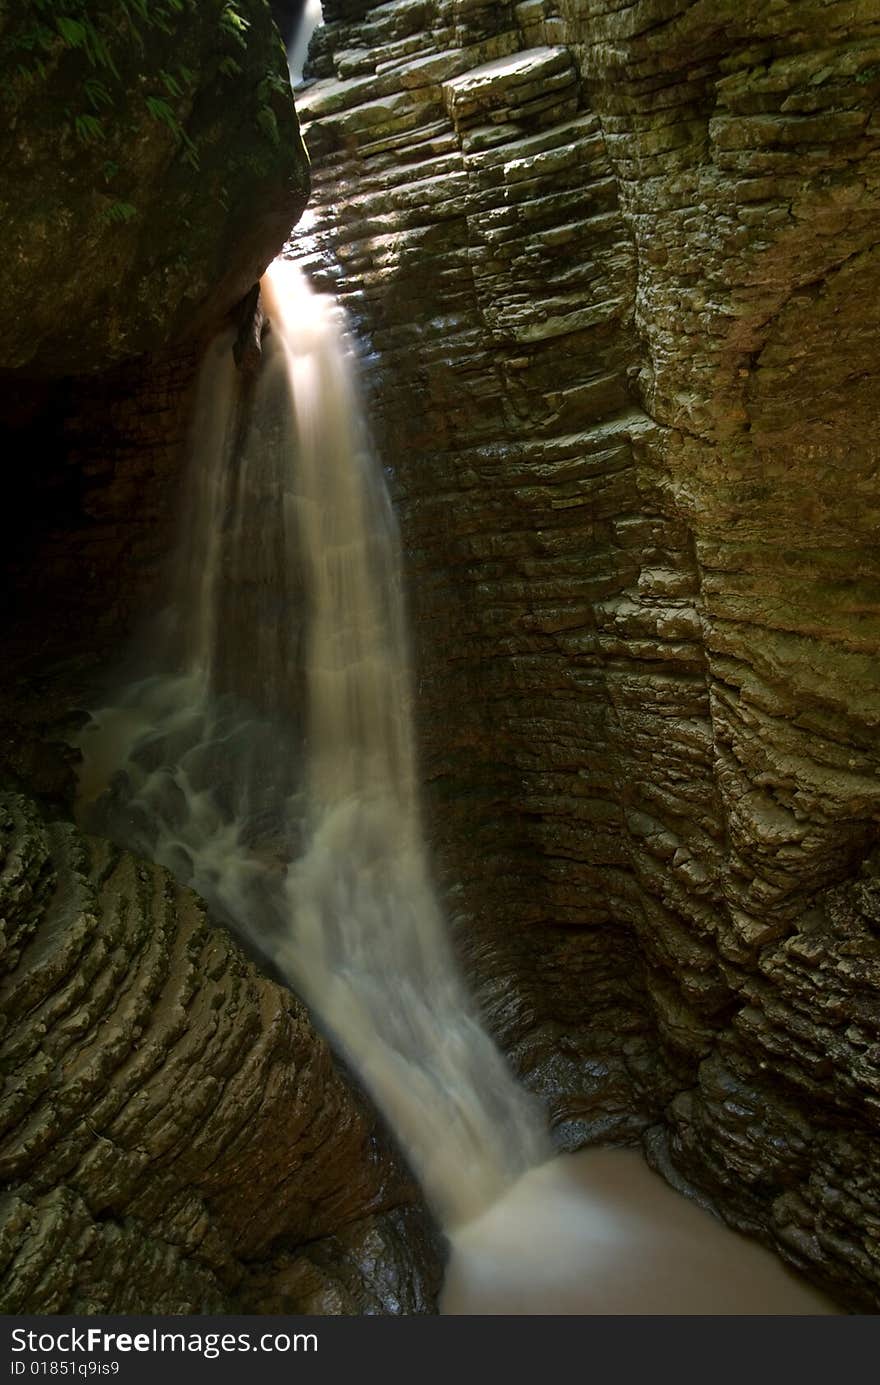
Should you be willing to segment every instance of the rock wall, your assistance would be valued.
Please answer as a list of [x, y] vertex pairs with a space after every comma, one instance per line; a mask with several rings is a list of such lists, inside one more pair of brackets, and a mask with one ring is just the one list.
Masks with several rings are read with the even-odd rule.
[[352, 311], [361, 337], [377, 442], [396, 479], [415, 619], [423, 759], [437, 864], [490, 1014], [528, 1081], [546, 1095], [562, 1143], [643, 1135], [654, 1162], [855, 1304], [878, 1303], [880, 953], [876, 855], [878, 805], [876, 335], [880, 23], [872, 3], [643, 1], [621, 8], [594, 0], [326, 2], [299, 108], [312, 161], [314, 202], [293, 249]]
[[301, 1006], [289, 993], [260, 976], [223, 931], [210, 926], [200, 902], [166, 873], [60, 823], [46, 823], [29, 799], [6, 792], [0, 795], [0, 916], [3, 920], [0, 1053], [7, 1084], [0, 1130], [0, 1303], [5, 1313], [428, 1312], [438, 1289], [438, 1247], [412, 1184], [397, 1164], [371, 1113], [341, 1077]]

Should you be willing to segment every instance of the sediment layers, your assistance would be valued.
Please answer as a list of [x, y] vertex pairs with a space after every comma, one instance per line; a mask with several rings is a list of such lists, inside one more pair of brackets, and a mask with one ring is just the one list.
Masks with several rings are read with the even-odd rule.
[[398, 489], [415, 619], [423, 764], [438, 868], [490, 1015], [529, 1082], [546, 1095], [563, 1144], [642, 1133], [655, 1162], [854, 1301], [875, 1303], [880, 1270], [875, 1234], [880, 1192], [874, 1146], [880, 1078], [876, 856], [878, 797], [877, 617], [876, 322], [880, 33], [871, 5], [633, 4], [403, 0], [376, 7], [362, 2], [327, 6], [312, 48], [313, 84], [298, 98], [316, 193], [293, 250], [356, 316], [377, 440]]
[[344, 1080], [300, 1004], [287, 991], [261, 976], [222, 929], [211, 926], [198, 899], [163, 871], [63, 823], [48, 823], [21, 794], [0, 795], [0, 904], [4, 921], [2, 1062], [7, 1081], [0, 1138], [0, 1300], [6, 1313], [429, 1312], [438, 1287], [438, 1250], [431, 1227], [367, 1107]]

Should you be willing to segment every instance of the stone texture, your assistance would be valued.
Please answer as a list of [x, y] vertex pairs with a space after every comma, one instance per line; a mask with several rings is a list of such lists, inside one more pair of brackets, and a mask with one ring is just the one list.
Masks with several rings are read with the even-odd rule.
[[871, 1], [725, 4], [543, 0], [488, 5], [464, 0], [327, 5], [299, 110], [313, 163], [314, 204], [291, 250], [351, 309], [361, 338], [377, 441], [398, 490], [415, 620], [424, 771], [439, 872], [491, 1018], [529, 1081], [546, 1095], [563, 1144], [643, 1133], [656, 1163], [855, 1304], [878, 1304], [877, 1213], [878, 949], [875, 871], [880, 763], [878, 740], [877, 228], [880, 197], [880, 19]]
[[407, 1315], [434, 1311], [439, 1287], [438, 1243], [421, 1208], [410, 1206], [359, 1221], [333, 1235], [310, 1244], [297, 1253], [286, 1253], [271, 1264], [265, 1273], [252, 1275], [243, 1307], [270, 1314], [307, 1313], [354, 1315]]
[[33, 803], [18, 793], [0, 794], [0, 916], [3, 920], [1, 1053], [6, 1086], [0, 1133], [0, 1303], [5, 1313], [430, 1312], [438, 1288], [439, 1252], [433, 1231], [367, 1108], [340, 1075], [296, 999], [260, 975], [223, 931], [210, 926], [199, 901], [163, 871], [60, 823], [45, 823]]
[[62, 15], [39, 0], [26, 0], [0, 15], [0, 152], [4, 173], [0, 204], [4, 251], [0, 273], [0, 367], [54, 376], [98, 371], [212, 326], [242, 297], [276, 252], [304, 206], [309, 183], [281, 43], [264, 0], [180, 0], [141, 6], [71, 0]]

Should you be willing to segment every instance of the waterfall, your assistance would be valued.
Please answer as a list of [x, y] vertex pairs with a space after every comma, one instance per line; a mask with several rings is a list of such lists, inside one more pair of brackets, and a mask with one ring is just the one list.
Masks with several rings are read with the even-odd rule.
[[543, 1121], [482, 1026], [457, 967], [431, 881], [420, 821], [412, 725], [411, 688], [397, 525], [358, 399], [354, 351], [339, 307], [312, 292], [294, 264], [278, 260], [262, 285], [271, 323], [257, 380], [243, 379], [232, 364], [232, 337], [219, 337], [207, 353], [198, 390], [192, 462], [183, 499], [172, 608], [164, 625], [156, 673], [126, 688], [82, 733], [81, 823], [165, 865], [198, 892], [297, 989], [382, 1109], [443, 1224], [452, 1232], [445, 1307], [455, 1313], [833, 1313], [821, 1295], [794, 1281], [766, 1251], [742, 1240], [669, 1190], [632, 1152], [598, 1151], [551, 1162]]
[[321, 0], [306, 0], [301, 17], [298, 24], [291, 34], [287, 46], [288, 64], [292, 86], [296, 86], [303, 78], [303, 71], [308, 55], [309, 44], [313, 31], [322, 21]]
[[167, 672], [137, 683], [95, 717], [83, 737], [82, 821], [167, 866], [198, 891], [294, 985], [368, 1088], [394, 1131], [442, 1222], [452, 1228], [474, 1220], [551, 1151], [537, 1107], [516, 1082], [483, 1026], [460, 975], [430, 877], [420, 820], [412, 725], [411, 685], [397, 527], [381, 470], [373, 456], [357, 390], [354, 352], [340, 307], [312, 290], [293, 262], [273, 264], [262, 285], [271, 325], [258, 378], [244, 381], [233, 368], [229, 339], [215, 341], [205, 361], [199, 388], [192, 464], [184, 500], [173, 609], [164, 637]]

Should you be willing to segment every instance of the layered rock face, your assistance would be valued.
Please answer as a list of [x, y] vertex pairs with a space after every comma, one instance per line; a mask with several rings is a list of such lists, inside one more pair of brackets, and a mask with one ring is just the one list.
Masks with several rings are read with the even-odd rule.
[[436, 1293], [438, 1255], [427, 1220], [366, 1107], [343, 1081], [300, 1005], [289, 993], [258, 975], [224, 932], [210, 926], [199, 901], [166, 873], [60, 823], [46, 826], [34, 805], [19, 794], [0, 794], [0, 913], [4, 919], [1, 992], [4, 1024], [0, 1045], [7, 1086], [0, 1137], [0, 1300], [6, 1313], [426, 1312]]
[[396, 477], [414, 604], [423, 757], [437, 862], [493, 1020], [530, 1083], [546, 1094], [562, 1143], [642, 1132], [655, 1162], [855, 1303], [877, 1303], [880, 1170], [875, 1149], [880, 1089], [880, 953], [876, 843], [880, 763], [877, 690], [878, 600], [876, 443], [880, 30], [872, 4], [603, 4], [598, 0], [327, 2], [300, 111], [313, 163], [314, 205], [294, 249], [353, 312], [362, 338], [377, 444]]

